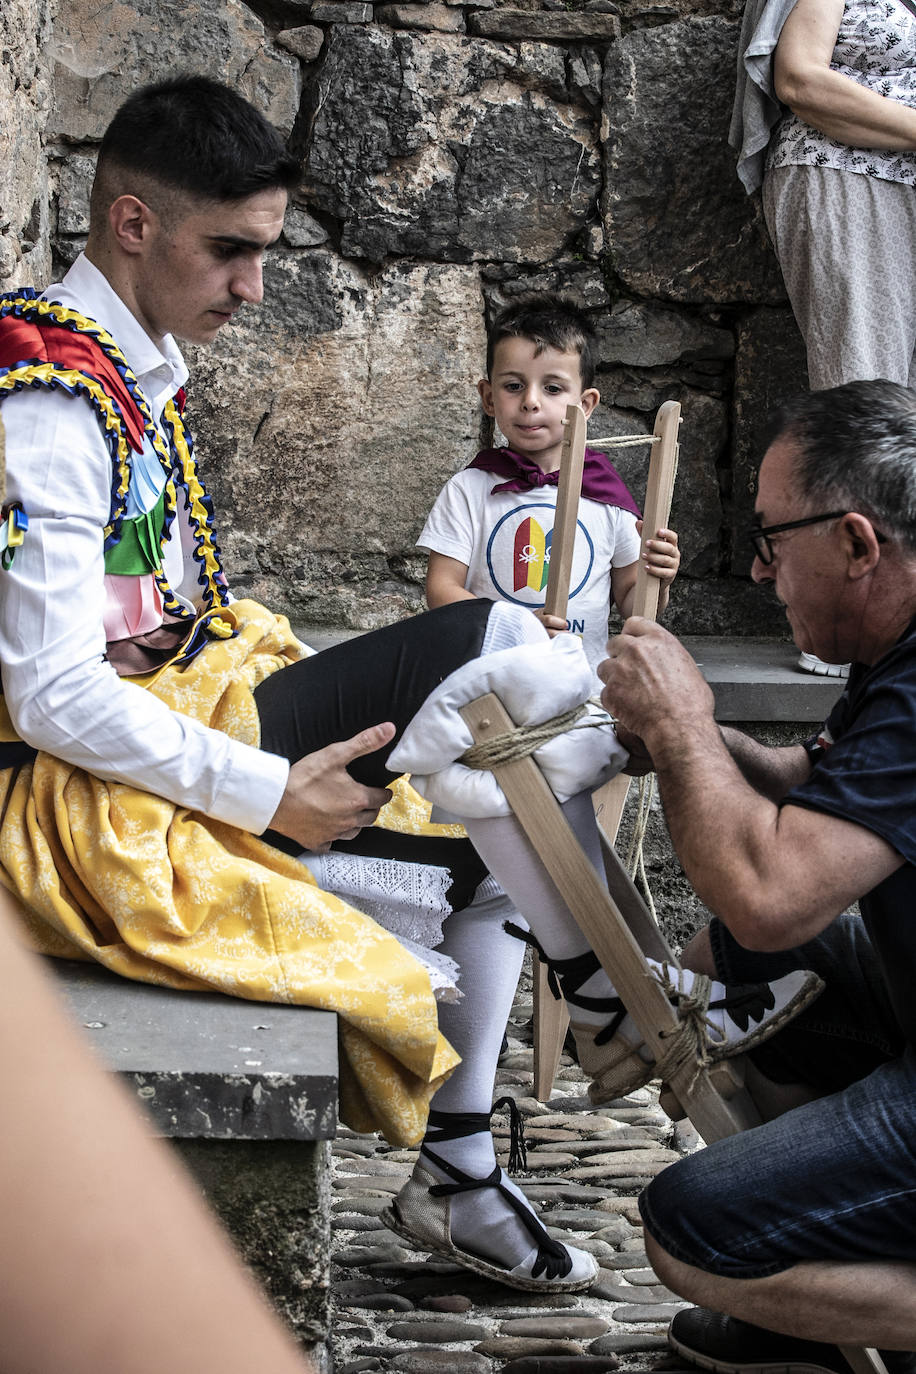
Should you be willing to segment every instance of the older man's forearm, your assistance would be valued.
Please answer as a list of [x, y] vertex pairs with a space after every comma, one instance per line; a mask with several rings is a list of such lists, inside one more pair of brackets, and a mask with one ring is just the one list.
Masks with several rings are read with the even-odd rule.
[[726, 726], [721, 731], [725, 745], [746, 781], [757, 791], [774, 802], [780, 802], [791, 789], [805, 781], [809, 775], [811, 766], [807, 751], [800, 745], [775, 747], [764, 745], [747, 734]]

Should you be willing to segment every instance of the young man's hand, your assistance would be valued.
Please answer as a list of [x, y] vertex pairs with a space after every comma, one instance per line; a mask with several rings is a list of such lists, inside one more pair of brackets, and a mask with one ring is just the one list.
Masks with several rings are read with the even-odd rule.
[[291, 766], [286, 789], [269, 827], [299, 842], [305, 850], [326, 852], [333, 840], [354, 838], [360, 829], [373, 823], [379, 811], [391, 797], [390, 789], [365, 787], [347, 773], [347, 766], [353, 759], [375, 752], [390, 742], [395, 733], [395, 725], [388, 722], [367, 728], [347, 741], [336, 742], [298, 760]]

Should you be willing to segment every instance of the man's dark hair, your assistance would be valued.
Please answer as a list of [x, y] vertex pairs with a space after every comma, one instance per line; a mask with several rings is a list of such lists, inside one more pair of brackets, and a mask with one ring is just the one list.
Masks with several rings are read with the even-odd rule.
[[788, 439], [799, 447], [793, 473], [799, 493], [811, 507], [844, 509], [864, 514], [884, 533], [916, 551], [916, 391], [887, 380], [867, 380], [802, 395], [782, 406], [769, 421], [765, 447], [780, 439]]
[[274, 187], [290, 189], [298, 183], [300, 166], [288, 153], [278, 132], [252, 104], [228, 87], [201, 75], [185, 75], [136, 90], [117, 111], [103, 138], [98, 157], [99, 179], [104, 180], [105, 169], [134, 173], [170, 191], [181, 191], [206, 200], [238, 200]]
[[487, 377], [492, 375], [495, 347], [502, 339], [517, 337], [524, 338], [535, 344], [536, 355], [550, 347], [565, 352], [575, 352], [579, 354], [581, 379], [583, 390], [593, 386], [597, 360], [598, 346], [597, 334], [586, 313], [570, 300], [554, 293], [532, 293], [505, 307], [497, 314], [488, 330], [487, 361]]

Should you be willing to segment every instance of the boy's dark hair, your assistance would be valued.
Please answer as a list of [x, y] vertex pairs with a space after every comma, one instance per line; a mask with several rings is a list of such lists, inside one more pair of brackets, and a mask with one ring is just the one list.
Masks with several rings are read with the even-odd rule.
[[237, 200], [277, 186], [289, 190], [298, 182], [300, 166], [288, 153], [278, 132], [252, 104], [228, 87], [201, 75], [185, 75], [136, 90], [119, 108], [102, 139], [97, 166], [103, 181], [106, 168], [135, 173], [170, 190], [214, 200]]
[[536, 355], [548, 347], [553, 347], [559, 351], [579, 353], [580, 373], [583, 391], [593, 385], [597, 361], [598, 341], [596, 332], [587, 314], [572, 301], [554, 293], [532, 293], [505, 307], [496, 315], [488, 330], [487, 359], [487, 376], [491, 377], [496, 345], [505, 338], [520, 337], [535, 343]]

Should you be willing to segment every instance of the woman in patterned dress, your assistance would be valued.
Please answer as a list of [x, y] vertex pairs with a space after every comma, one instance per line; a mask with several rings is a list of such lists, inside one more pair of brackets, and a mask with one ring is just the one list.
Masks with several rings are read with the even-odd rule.
[[[796, 319], [805, 341], [810, 385], [814, 391], [861, 379], [886, 378], [912, 387], [916, 381], [916, 8], [914, 0], [815, 0], [767, 0], [762, 4], [750, 0], [742, 38], [738, 90], [730, 140], [740, 148], [738, 173], [750, 193], [763, 181], [764, 213]], [[829, 665], [804, 652], [798, 663], [804, 671], [847, 677], [848, 665]]]
[[763, 188], [764, 210], [794, 311], [806, 343], [810, 386], [816, 390], [879, 376], [911, 386], [916, 380], [916, 270], [916, 6], [893, 0], [799, 0], [783, 25], [773, 58], [774, 91], [786, 109], [770, 138]]

